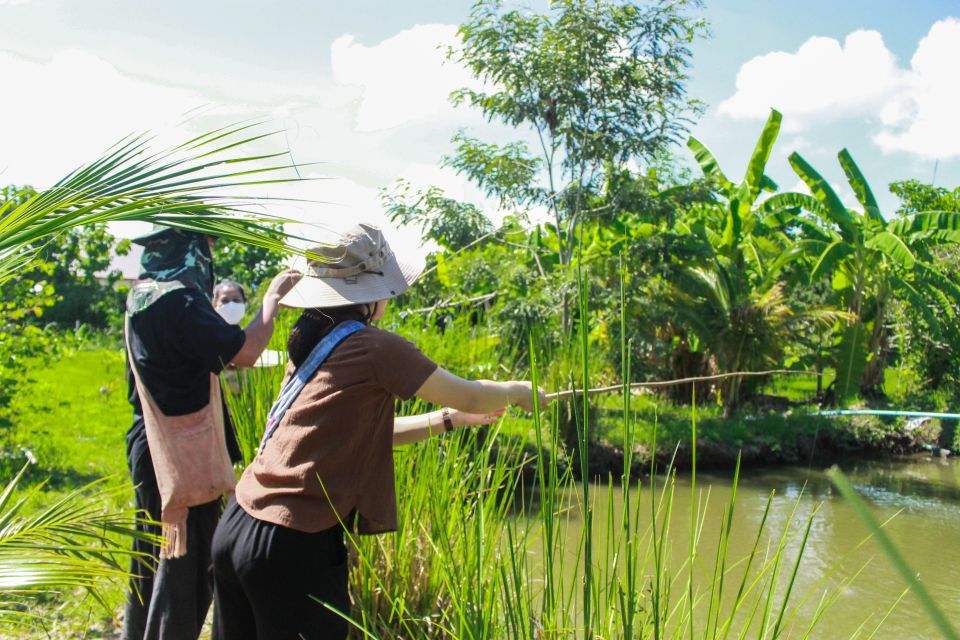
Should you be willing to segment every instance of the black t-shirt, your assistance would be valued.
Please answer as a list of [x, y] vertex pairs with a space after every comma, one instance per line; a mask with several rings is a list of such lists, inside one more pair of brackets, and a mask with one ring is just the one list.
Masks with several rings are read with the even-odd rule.
[[[218, 374], [237, 354], [245, 342], [245, 334], [240, 327], [227, 323], [213, 308], [210, 301], [201, 293], [189, 287], [170, 292], [130, 319], [130, 348], [142, 381], [153, 397], [159, 409], [166, 415], [185, 415], [199, 410], [210, 401], [210, 373]], [[140, 439], [143, 428], [142, 410], [134, 379], [128, 363], [127, 372], [130, 402], [134, 410], [134, 422], [127, 440]], [[235, 437], [226, 412], [228, 446], [232, 458], [236, 448]]]

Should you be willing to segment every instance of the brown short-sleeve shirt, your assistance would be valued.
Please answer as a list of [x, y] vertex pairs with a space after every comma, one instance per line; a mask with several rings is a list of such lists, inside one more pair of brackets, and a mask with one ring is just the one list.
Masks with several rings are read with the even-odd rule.
[[[347, 520], [355, 511], [359, 533], [377, 533], [396, 529], [396, 503], [392, 446], [395, 397], [411, 398], [438, 366], [408, 341], [392, 333], [372, 327], [366, 327], [346, 338], [331, 354], [293, 402], [263, 450], [246, 469], [236, 488], [236, 500], [244, 510], [258, 519], [306, 532], [317, 532]], [[287, 379], [294, 370], [288, 364]]]

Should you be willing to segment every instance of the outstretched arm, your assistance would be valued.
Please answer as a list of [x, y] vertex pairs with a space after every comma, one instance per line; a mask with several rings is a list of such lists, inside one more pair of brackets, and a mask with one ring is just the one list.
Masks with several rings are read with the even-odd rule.
[[[527, 411], [533, 411], [534, 390], [530, 382], [522, 381], [499, 382], [486, 380], [465, 380], [439, 367], [427, 379], [415, 395], [429, 402], [458, 409], [465, 412], [483, 414], [499, 410], [510, 404], [517, 405]], [[542, 389], [537, 389], [540, 407], [546, 407], [547, 399]]]
[[[396, 417], [394, 421], [393, 446], [400, 446], [410, 444], [424, 440], [434, 435], [445, 433], [446, 429], [443, 423], [442, 410], [412, 416]], [[482, 414], [471, 414], [462, 412], [455, 409], [448, 409], [448, 413], [454, 428], [471, 425], [483, 425], [492, 423], [502, 414], [503, 410]]]

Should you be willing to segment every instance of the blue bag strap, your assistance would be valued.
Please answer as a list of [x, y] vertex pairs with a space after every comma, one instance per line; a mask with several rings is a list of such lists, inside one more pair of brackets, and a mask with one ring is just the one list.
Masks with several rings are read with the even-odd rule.
[[267, 442], [279, 425], [285, 413], [299, 395], [301, 391], [337, 346], [346, 338], [366, 326], [362, 323], [354, 320], [347, 320], [337, 325], [316, 345], [307, 358], [297, 369], [281, 390], [276, 400], [269, 411], [264, 434], [258, 449], [258, 454], [262, 452]]

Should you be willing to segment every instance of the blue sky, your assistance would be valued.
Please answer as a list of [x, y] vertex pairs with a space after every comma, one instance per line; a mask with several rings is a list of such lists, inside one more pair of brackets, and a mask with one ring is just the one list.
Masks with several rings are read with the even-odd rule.
[[[762, 118], [735, 118], [719, 112], [719, 106], [736, 92], [737, 75], [750, 60], [776, 52], [796, 53], [811, 37], [831, 38], [842, 44], [849, 35], [858, 31], [876, 31], [902, 71], [908, 69], [919, 44], [937, 22], [960, 15], [960, 1], [928, 0], [907, 3], [890, 0], [863, 0], [788, 2], [766, 2], [759, 0], [722, 0], [710, 3], [706, 11], [712, 25], [713, 38], [696, 45], [691, 93], [706, 101], [710, 108], [694, 129], [694, 133], [717, 153], [723, 166], [734, 175], [742, 172], [762, 124]], [[797, 181], [784, 158], [797, 149], [838, 186], [843, 186], [843, 175], [836, 162], [836, 153], [845, 146], [854, 155], [887, 211], [894, 211], [897, 200], [886, 190], [889, 181], [910, 178], [932, 180], [936, 156], [887, 148], [874, 142], [885, 97], [881, 96], [855, 109], [800, 115], [792, 104], [768, 103], [784, 112], [784, 129], [769, 169], [782, 188], [793, 188]], [[953, 128], [947, 134], [954, 158], [942, 154], [937, 169], [937, 184], [952, 187], [960, 186], [960, 130]], [[946, 61], [942, 79], [954, 100], [960, 100], [960, 67], [955, 66], [958, 56]], [[893, 98], [912, 99], [904, 89], [892, 88]], [[815, 100], [828, 100], [830, 91], [815, 95], [815, 84], [809, 89]], [[829, 75], [830, 68], [818, 68], [815, 73]], [[785, 68], [783, 82], [794, 81]], [[953, 52], [960, 57], [960, 41]]]
[[[281, 213], [335, 227], [356, 218], [383, 222], [376, 191], [403, 176], [418, 185], [439, 184], [456, 197], [477, 201], [495, 216], [490, 202], [438, 163], [458, 127], [503, 141], [512, 133], [483, 123], [477, 114], [451, 108], [443, 99], [451, 89], [470, 81], [465, 71], [442, 63], [436, 45], [449, 42], [471, 3], [459, 1], [426, 2], [266, 0], [133, 2], [118, 0], [0, 0], [0, 76], [5, 78], [5, 94], [0, 111], [0, 181], [43, 185], [97, 154], [119, 137], [133, 130], [156, 129], [175, 138], [215, 123], [255, 116], [275, 119], [288, 130], [286, 141], [299, 161], [325, 161], [317, 171], [332, 179], [309, 184], [295, 195], [330, 203]], [[851, 149], [884, 205], [891, 213], [897, 202], [885, 189], [889, 181], [913, 177], [930, 181], [937, 163], [937, 184], [954, 187], [960, 184], [960, 20], [958, 0], [803, 2], [715, 0], [705, 8], [713, 36], [695, 45], [691, 93], [709, 106], [692, 131], [716, 153], [730, 177], [740, 177], [769, 106], [784, 112], [784, 129], [769, 169], [784, 190], [798, 186], [785, 157], [798, 149], [850, 198], [835, 158], [842, 147]], [[198, 107], [201, 115], [184, 124], [181, 114]], [[399, 234], [407, 244], [417, 244], [409, 230]]]

